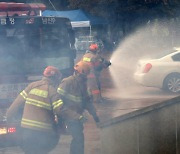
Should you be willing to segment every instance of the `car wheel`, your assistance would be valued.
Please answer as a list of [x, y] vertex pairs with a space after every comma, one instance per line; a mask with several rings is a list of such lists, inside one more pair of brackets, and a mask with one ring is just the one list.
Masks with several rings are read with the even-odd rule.
[[180, 91], [180, 74], [176, 73], [174, 73], [169, 75], [165, 78], [164, 82], [164, 86], [163, 84], [165, 90], [166, 90], [173, 93], [179, 93]]

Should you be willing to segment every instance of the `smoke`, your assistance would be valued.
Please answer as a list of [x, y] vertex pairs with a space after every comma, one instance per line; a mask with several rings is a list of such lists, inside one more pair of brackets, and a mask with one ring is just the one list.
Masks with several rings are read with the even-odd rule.
[[[168, 53], [172, 52], [172, 47], [179, 43], [174, 41], [179, 40], [179, 36], [172, 36], [172, 28], [170, 23], [166, 22], [154, 22], [154, 23], [146, 25], [145, 26], [138, 29], [133, 33], [127, 37], [122, 41], [114, 52], [111, 57], [112, 66], [110, 68], [110, 72], [114, 82], [114, 84], [116, 87], [116, 91], [118, 91], [121, 95], [131, 95], [137, 93], [138, 90], [140, 86], [134, 81], [133, 76], [133, 75], [136, 70], [137, 64], [139, 60], [144, 59], [160, 58], [162, 56], [167, 54]], [[145, 89], [146, 90], [144, 86], [143, 88], [143, 93]]]

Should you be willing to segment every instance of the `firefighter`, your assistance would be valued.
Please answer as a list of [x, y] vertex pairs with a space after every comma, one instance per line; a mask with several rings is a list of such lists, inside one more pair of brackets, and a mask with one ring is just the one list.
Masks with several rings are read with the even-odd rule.
[[96, 110], [92, 102], [87, 90], [87, 75], [88, 75], [90, 71], [90, 67], [85, 63], [81, 61], [74, 66], [74, 70], [75, 70], [73, 75], [63, 79], [60, 84], [58, 88], [58, 92], [61, 96], [62, 99], [64, 103], [64, 109], [62, 113], [62, 116], [67, 126], [67, 131], [71, 134], [72, 138], [71, 144], [70, 147], [70, 154], [84, 154], [84, 145], [83, 122], [87, 119], [83, 116], [83, 112], [86, 110], [92, 115], [96, 123], [98, 123], [99, 119], [96, 113]]
[[100, 51], [97, 44], [91, 44], [89, 47], [89, 49], [85, 54], [82, 59], [82, 61], [86, 62], [91, 68], [90, 74], [88, 76], [88, 87], [91, 92], [92, 93], [94, 102], [99, 103], [101, 103], [102, 102], [101, 91], [100, 76], [101, 72], [104, 68], [108, 68], [111, 64], [111, 62], [106, 60], [102, 57], [100, 56], [99, 51]]
[[22, 108], [23, 109], [21, 121], [22, 135], [22, 143], [21, 147], [25, 154], [47, 154], [55, 147], [59, 140], [59, 135], [57, 131], [56, 126], [55, 116], [60, 114], [63, 103], [58, 93], [57, 94], [57, 89], [61, 75], [60, 71], [56, 67], [48, 66], [43, 73], [43, 77], [41, 80], [30, 83], [17, 97], [14, 101], [10, 107], [7, 112], [7, 121], [9, 122], [13, 120], [13, 116], [14, 118]]

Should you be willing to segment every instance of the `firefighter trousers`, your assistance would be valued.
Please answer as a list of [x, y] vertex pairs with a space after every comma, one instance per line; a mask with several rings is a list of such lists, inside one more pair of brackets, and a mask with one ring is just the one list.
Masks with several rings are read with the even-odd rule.
[[88, 88], [91, 93], [93, 97], [93, 101], [97, 103], [99, 103], [99, 102], [101, 99], [100, 85], [100, 81], [98, 80], [97, 79], [97, 78], [94, 73], [92, 73], [88, 75], [87, 80], [87, 84]]
[[66, 122], [67, 126], [67, 128], [72, 137], [72, 140], [70, 146], [70, 154], [84, 154], [84, 137], [83, 128], [84, 130], [83, 123], [79, 120], [74, 120]]

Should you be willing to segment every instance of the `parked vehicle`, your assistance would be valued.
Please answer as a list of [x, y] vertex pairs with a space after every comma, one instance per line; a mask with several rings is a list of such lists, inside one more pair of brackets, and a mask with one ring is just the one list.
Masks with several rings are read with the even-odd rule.
[[[45, 68], [49, 65], [55, 66], [60, 69], [64, 77], [71, 75], [73, 72], [75, 53], [74, 47], [75, 39], [70, 21], [70, 20], [66, 18], [56, 17], [41, 17], [41, 11], [47, 8], [45, 5], [40, 3], [27, 3], [29, 4], [22, 3], [4, 2], [0, 2], [0, 68], [1, 72], [0, 83], [0, 146], [9, 145], [8, 143], [12, 141], [13, 136], [18, 137], [17, 133], [18, 131], [18, 121], [13, 121], [15, 122], [7, 126], [5, 115], [7, 109], [20, 92], [27, 86], [30, 82], [38, 80], [42, 77], [42, 73]], [[16, 138], [14, 143], [18, 143]]]
[[174, 48], [176, 49], [172, 52], [158, 59], [142, 60], [139, 61], [136, 72], [135, 71], [134, 77], [135, 81], [139, 83], [144, 86], [155, 87], [160, 88], [169, 92], [174, 93], [179, 93], [180, 91], [180, 48]]
[[21, 132], [20, 125], [20, 121], [19, 121], [15, 118], [16, 120], [10, 123], [7, 123], [6, 120], [5, 113], [8, 106], [9, 108], [9, 104], [5, 101], [3, 105], [1, 102], [0, 107], [0, 148], [15, 146], [16, 146], [20, 145], [21, 141], [21, 135], [20, 137]]

